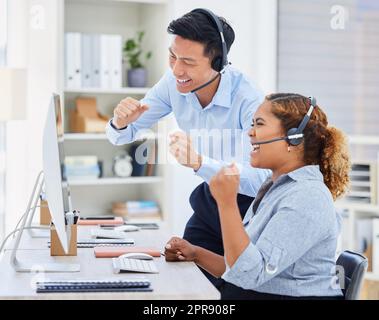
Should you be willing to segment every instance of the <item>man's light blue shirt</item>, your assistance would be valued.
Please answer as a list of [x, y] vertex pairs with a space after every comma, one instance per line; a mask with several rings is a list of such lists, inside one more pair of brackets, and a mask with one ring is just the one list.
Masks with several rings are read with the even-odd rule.
[[200, 103], [195, 93], [181, 94], [176, 87], [176, 79], [171, 70], [168, 70], [158, 83], [149, 91], [141, 103], [149, 106], [149, 110], [142, 114], [140, 118], [123, 130], [117, 130], [108, 123], [106, 130], [109, 141], [116, 145], [131, 143], [136, 139], [137, 132], [144, 129], [149, 129], [162, 118], [173, 112], [181, 130], [190, 135], [198, 153], [202, 155], [202, 164], [196, 174], [201, 177], [207, 182], [224, 166], [234, 161], [240, 164], [240, 178], [241, 182], [239, 192], [251, 196], [255, 196], [261, 185], [266, 179], [270, 172], [266, 170], [251, 168], [250, 163], [250, 155], [251, 147], [247, 133], [251, 126], [252, 119], [255, 112], [264, 99], [263, 93], [249, 80], [240, 72], [230, 66], [221, 77], [220, 83], [216, 93], [209, 105], [203, 108]]

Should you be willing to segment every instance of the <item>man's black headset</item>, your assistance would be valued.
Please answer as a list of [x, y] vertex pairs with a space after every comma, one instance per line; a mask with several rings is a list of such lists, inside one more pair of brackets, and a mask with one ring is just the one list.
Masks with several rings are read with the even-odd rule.
[[193, 93], [205, 87], [217, 79], [220, 75], [224, 73], [226, 68], [229, 64], [227, 56], [227, 48], [224, 36], [222, 24], [219, 18], [211, 11], [207, 9], [202, 8], [198, 8], [191, 11], [192, 12], [198, 12], [203, 14], [210, 18], [210, 19], [216, 27], [220, 35], [221, 43], [221, 48], [222, 54], [220, 58], [220, 56], [214, 57], [211, 63], [211, 68], [218, 72], [217, 76], [213, 78], [209, 81], [202, 85], [192, 90], [191, 93]]
[[311, 115], [313, 111], [316, 106], [316, 99], [313, 97], [309, 97], [310, 105], [309, 109], [307, 113], [302, 120], [298, 128], [293, 128], [289, 129], [286, 136], [285, 137], [277, 138], [265, 141], [257, 142], [252, 143], [256, 145], [268, 144], [273, 142], [280, 141], [284, 140], [288, 142], [289, 145], [295, 146], [300, 145], [303, 140], [304, 136], [303, 132], [310, 119]]

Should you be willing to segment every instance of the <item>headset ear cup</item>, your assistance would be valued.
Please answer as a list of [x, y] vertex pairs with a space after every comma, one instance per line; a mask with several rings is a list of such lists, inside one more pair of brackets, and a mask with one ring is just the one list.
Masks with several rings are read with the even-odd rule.
[[303, 138], [290, 139], [288, 137], [289, 136], [297, 134], [298, 128], [292, 128], [287, 132], [287, 141], [290, 145], [295, 146], [302, 144]]
[[212, 61], [211, 65], [212, 69], [213, 69], [218, 72], [220, 72], [222, 68], [221, 69], [222, 65], [222, 58], [220, 57], [215, 57]]

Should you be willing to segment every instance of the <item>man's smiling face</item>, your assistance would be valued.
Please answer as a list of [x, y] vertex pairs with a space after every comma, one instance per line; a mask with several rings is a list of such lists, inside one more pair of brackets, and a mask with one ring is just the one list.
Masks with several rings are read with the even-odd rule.
[[179, 36], [175, 35], [169, 49], [169, 63], [175, 77], [177, 90], [182, 93], [187, 93], [200, 86], [213, 78], [218, 73], [211, 68], [211, 62], [210, 58], [204, 55], [204, 45], [198, 42], [185, 39]]

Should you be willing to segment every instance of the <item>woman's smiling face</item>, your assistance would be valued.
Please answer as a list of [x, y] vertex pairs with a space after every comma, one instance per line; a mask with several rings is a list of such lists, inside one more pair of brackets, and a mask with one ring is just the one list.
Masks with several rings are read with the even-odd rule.
[[272, 169], [282, 166], [280, 165], [288, 158], [288, 143], [284, 140], [266, 144], [258, 145], [254, 143], [273, 139], [286, 136], [286, 135], [280, 121], [271, 111], [271, 102], [265, 100], [255, 113], [251, 128], [249, 132], [249, 136], [253, 149], [250, 154], [250, 164], [254, 167]]

